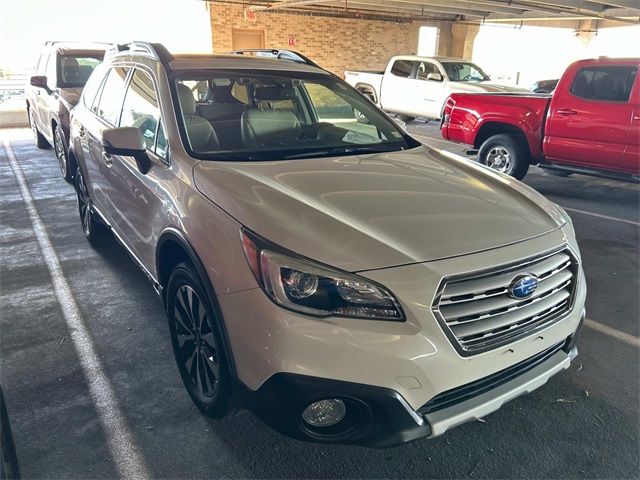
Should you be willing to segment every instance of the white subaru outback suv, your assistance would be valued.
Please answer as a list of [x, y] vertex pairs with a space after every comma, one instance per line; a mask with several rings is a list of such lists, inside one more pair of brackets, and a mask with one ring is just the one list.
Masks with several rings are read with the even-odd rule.
[[91, 77], [72, 116], [70, 153], [77, 163], [76, 186], [83, 232], [91, 243], [114, 235], [148, 276], [165, 304], [177, 366], [191, 399], [204, 414], [219, 418], [239, 404], [247, 407], [280, 432], [301, 439], [382, 447], [443, 433], [451, 427], [487, 415], [512, 398], [531, 391], [568, 366], [576, 354], [575, 337], [584, 316], [586, 286], [572, 224], [566, 212], [525, 185], [467, 161], [452, 158], [411, 138], [367, 99], [343, 81], [292, 52], [268, 51], [229, 55], [173, 56], [160, 45], [136, 43], [114, 46]]

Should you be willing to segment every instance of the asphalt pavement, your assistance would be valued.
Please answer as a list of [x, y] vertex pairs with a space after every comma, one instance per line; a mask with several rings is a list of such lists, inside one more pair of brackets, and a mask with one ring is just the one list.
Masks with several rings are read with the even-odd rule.
[[[587, 323], [579, 344], [580, 353], [569, 370], [558, 375], [532, 394], [516, 399], [482, 421], [463, 425], [434, 440], [423, 440], [384, 450], [307, 443], [284, 438], [247, 412], [221, 422], [204, 418], [187, 397], [174, 363], [163, 306], [146, 279], [117, 243], [94, 249], [83, 239], [73, 188], [62, 179], [52, 150], [37, 150], [27, 130], [0, 130], [0, 141], [9, 144], [33, 202], [31, 212], [5, 147], [0, 146], [0, 354], [0, 379], [8, 408], [22, 472], [25, 478], [114, 478], [137, 462], [150, 477], [173, 478], [640, 478], [639, 452], [640, 440], [640, 381], [639, 283], [640, 186], [578, 175], [567, 178], [552, 177], [533, 167], [524, 181], [568, 210], [575, 224], [588, 284]], [[441, 140], [435, 127], [415, 122], [407, 127], [420, 140], [462, 155], [465, 148]], [[39, 234], [50, 241], [51, 251], [42, 249], [34, 234], [34, 211], [43, 227]], [[75, 306], [77, 323], [68, 327], [69, 305]], [[51, 275], [52, 257], [57, 260], [60, 276]], [[78, 337], [88, 343], [89, 351], [78, 347]], [[120, 422], [104, 424], [109, 417]]]

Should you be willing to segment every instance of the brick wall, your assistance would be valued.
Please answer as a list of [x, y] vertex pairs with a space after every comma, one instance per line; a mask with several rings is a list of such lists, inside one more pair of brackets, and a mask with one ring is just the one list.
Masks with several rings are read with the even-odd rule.
[[[243, 5], [239, 5], [210, 2], [211, 25], [214, 51], [220, 53], [232, 50], [232, 29], [260, 29], [265, 31], [265, 47], [296, 50], [310, 58], [323, 67], [339, 75], [346, 69], [374, 70], [383, 69], [392, 55], [415, 53], [417, 51], [419, 23], [399, 23], [380, 21], [307, 16], [263, 11], [256, 12], [257, 22], [244, 21]], [[288, 43], [290, 37], [295, 39], [296, 45], [291, 47]]]

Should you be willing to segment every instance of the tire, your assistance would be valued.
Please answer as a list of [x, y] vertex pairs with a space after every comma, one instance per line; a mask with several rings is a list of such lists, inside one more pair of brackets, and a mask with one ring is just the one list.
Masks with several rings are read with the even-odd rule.
[[415, 120], [416, 117], [402, 114], [399, 114], [397, 115], [399, 119], [406, 123], [408, 123], [414, 120]]
[[112, 238], [109, 229], [102, 223], [98, 219], [91, 207], [91, 201], [83, 174], [78, 167], [75, 177], [75, 182], [78, 206], [78, 210], [84, 235], [91, 244], [95, 246], [102, 245]]
[[492, 169], [511, 176], [519, 180], [524, 178], [529, 168], [530, 163], [528, 152], [522, 137], [512, 134], [499, 134], [491, 137], [486, 140], [479, 149], [478, 156], [479, 162]]
[[54, 131], [54, 149], [60, 168], [61, 173], [64, 180], [70, 183], [72, 182], [75, 171], [75, 166], [71, 164], [64, 138], [64, 135], [60, 126], [56, 124]]
[[35, 145], [40, 149], [46, 149], [50, 148], [50, 145], [44, 136], [39, 132], [35, 119], [33, 111], [29, 106], [28, 111], [29, 122], [34, 138]]
[[218, 328], [220, 317], [210, 300], [202, 281], [192, 265], [188, 263], [180, 263], [174, 268], [167, 284], [166, 303], [166, 310], [175, 360], [184, 385], [192, 401], [204, 415], [214, 418], [223, 418], [235, 413], [232, 397], [231, 377]]

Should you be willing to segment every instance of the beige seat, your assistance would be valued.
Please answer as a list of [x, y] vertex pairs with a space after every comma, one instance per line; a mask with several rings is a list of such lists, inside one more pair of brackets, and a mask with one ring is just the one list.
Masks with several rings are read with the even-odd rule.
[[196, 114], [196, 104], [194, 96], [191, 90], [184, 84], [178, 83], [177, 86], [178, 95], [183, 114], [187, 134], [192, 150], [198, 152], [204, 152], [220, 149], [220, 144], [216, 133], [212, 125], [204, 118]]
[[294, 113], [288, 111], [253, 109], [244, 112], [241, 119], [242, 137], [244, 144], [246, 148], [258, 148], [271, 145], [276, 146], [283, 143], [288, 143], [297, 138], [301, 130], [300, 122]]

